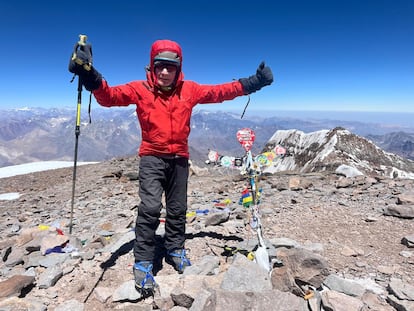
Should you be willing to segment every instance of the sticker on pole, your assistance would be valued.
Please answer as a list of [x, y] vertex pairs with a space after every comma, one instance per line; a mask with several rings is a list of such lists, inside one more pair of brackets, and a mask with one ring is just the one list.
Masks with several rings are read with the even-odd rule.
[[232, 166], [232, 164], [233, 162], [231, 157], [227, 156], [223, 156], [220, 160], [221, 165], [224, 167], [228, 167]]
[[276, 154], [277, 155], [282, 155], [286, 154], [286, 149], [284, 147], [277, 145], [276, 147], [275, 145], [274, 151]]
[[237, 131], [237, 139], [242, 146], [245, 150], [245, 151], [249, 151], [252, 147], [253, 143], [255, 139], [255, 134], [253, 130], [249, 128], [244, 128]]
[[218, 161], [219, 157], [219, 156], [218, 152], [213, 150], [209, 150], [208, 155], [209, 162], [210, 161], [214, 163]]

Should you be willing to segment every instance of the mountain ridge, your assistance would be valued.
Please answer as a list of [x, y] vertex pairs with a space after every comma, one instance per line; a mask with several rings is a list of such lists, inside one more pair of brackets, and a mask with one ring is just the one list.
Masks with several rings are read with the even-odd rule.
[[[329, 120], [304, 120], [299, 118], [266, 116], [254, 116], [241, 119], [238, 114], [220, 111], [211, 112], [203, 110], [197, 110], [192, 114], [191, 133], [189, 139], [190, 151], [192, 160], [201, 166], [207, 156], [208, 150], [213, 149], [222, 154], [237, 155], [242, 155], [243, 151], [236, 139], [235, 134], [239, 128], [250, 127], [256, 132], [256, 141], [251, 151], [258, 154], [277, 130], [296, 129], [305, 132], [309, 132], [341, 126], [356, 134], [365, 136], [386, 151], [392, 152], [408, 159], [414, 159], [414, 134], [406, 132], [388, 132], [384, 134], [384, 128], [378, 125], [360, 122]], [[74, 132], [75, 118], [75, 110], [66, 108], [36, 109], [24, 109], [4, 110], [0, 115], [0, 167], [38, 161], [56, 160], [69, 161], [73, 159], [75, 136]], [[82, 111], [81, 133], [79, 137], [78, 161], [97, 161], [108, 160], [114, 157], [136, 155], [140, 142], [140, 130], [134, 109], [127, 108], [109, 109], [99, 108], [92, 111], [90, 124], [86, 111]]]
[[262, 152], [272, 150], [277, 146], [282, 145], [289, 150], [290, 156], [283, 156], [266, 169], [267, 172], [273, 172], [289, 170], [305, 173], [327, 171], [335, 171], [341, 166], [346, 165], [355, 169], [362, 175], [371, 176], [380, 176], [394, 178], [414, 178], [414, 161], [402, 157], [392, 153], [386, 152], [367, 139], [354, 134], [343, 128], [339, 127], [330, 130], [321, 130], [316, 132], [306, 133], [296, 130], [278, 130], [270, 139]]

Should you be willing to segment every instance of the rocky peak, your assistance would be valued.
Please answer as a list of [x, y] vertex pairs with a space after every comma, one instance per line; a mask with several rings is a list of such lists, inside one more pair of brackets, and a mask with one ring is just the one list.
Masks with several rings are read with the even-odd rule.
[[393, 178], [399, 177], [406, 178], [414, 178], [414, 162], [391, 153], [386, 152], [367, 139], [352, 133], [344, 128], [338, 127], [330, 130], [323, 130], [307, 133], [297, 130], [278, 130], [270, 139], [263, 150], [263, 152], [271, 150], [278, 145], [285, 147], [288, 151], [286, 155], [279, 159], [266, 169], [266, 172], [273, 172], [290, 170], [305, 173], [323, 171], [335, 171], [340, 165], [347, 165], [352, 167], [369, 176], [385, 176]]

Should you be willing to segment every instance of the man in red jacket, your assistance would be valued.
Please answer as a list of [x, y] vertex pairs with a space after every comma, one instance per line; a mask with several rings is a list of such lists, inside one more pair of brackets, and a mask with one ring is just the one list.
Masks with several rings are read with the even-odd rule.
[[81, 82], [86, 89], [91, 91], [99, 104], [106, 107], [136, 105], [136, 111], [142, 132], [142, 140], [139, 151], [140, 160], [139, 169], [139, 193], [141, 201], [136, 221], [134, 251], [135, 263], [133, 270], [137, 289], [142, 292], [152, 292], [156, 285], [152, 270], [155, 257], [155, 232], [159, 224], [159, 219], [162, 206], [162, 196], [165, 192], [166, 208], [165, 237], [164, 245], [167, 251], [166, 260], [181, 274], [190, 263], [185, 252], [185, 233], [187, 202], [187, 184], [189, 172], [189, 154], [188, 139], [190, 132], [190, 121], [193, 107], [198, 104], [218, 103], [257, 91], [273, 82], [273, 75], [270, 68], [261, 63], [255, 75], [235, 81], [216, 85], [205, 85], [185, 80], [182, 70], [183, 57], [181, 47], [176, 42], [168, 40], [158, 40], [153, 43], [150, 53], [150, 62], [147, 68], [146, 80], [133, 81], [119, 86], [110, 87], [94, 67], [83, 66], [90, 58], [82, 48], [78, 52], [75, 59], [70, 60], [69, 70], [78, 75]]

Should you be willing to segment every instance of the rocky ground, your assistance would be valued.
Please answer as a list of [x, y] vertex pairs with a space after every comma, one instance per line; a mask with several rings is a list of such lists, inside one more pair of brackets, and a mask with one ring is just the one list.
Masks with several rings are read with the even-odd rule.
[[[223, 253], [225, 245], [251, 250], [255, 244], [256, 233], [248, 228], [249, 210], [238, 204], [246, 179], [236, 170], [210, 167], [202, 169], [196, 168], [189, 180], [189, 207], [186, 248], [194, 267], [202, 270], [211, 264], [215, 267], [205, 272], [194, 272], [180, 276], [167, 264], [163, 263], [156, 275], [161, 290], [153, 297], [144, 298], [131, 291], [132, 267], [133, 263], [131, 235], [138, 204], [137, 158], [116, 158], [102, 163], [78, 167], [71, 235], [69, 227], [71, 217], [72, 168], [35, 173], [0, 179], [0, 193], [20, 193], [18, 200], [0, 201], [1, 262], [0, 267], [0, 310], [223, 310], [230, 307], [234, 310], [264, 310], [267, 302], [277, 310], [414, 310], [414, 203], [413, 180], [383, 178], [376, 176], [347, 177], [331, 172], [305, 174], [279, 173], [262, 177], [260, 184], [263, 189], [260, 206], [264, 237], [275, 264], [272, 273], [266, 276], [259, 272], [251, 275], [243, 269], [253, 263], [240, 253], [229, 258]], [[335, 277], [347, 284], [340, 289], [329, 281]], [[283, 307], [276, 307], [272, 298], [289, 302]], [[207, 288], [208, 298], [200, 299], [200, 291]], [[320, 299], [312, 303], [307, 294]], [[230, 274], [235, 269], [242, 269], [236, 276]], [[238, 280], [244, 272], [248, 280]], [[356, 287], [364, 289], [358, 293], [352, 292]], [[242, 282], [256, 284], [251, 287]], [[244, 293], [242, 299], [236, 295]]]

